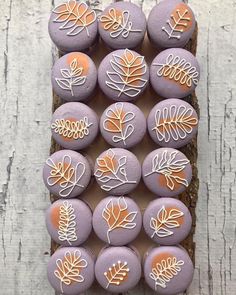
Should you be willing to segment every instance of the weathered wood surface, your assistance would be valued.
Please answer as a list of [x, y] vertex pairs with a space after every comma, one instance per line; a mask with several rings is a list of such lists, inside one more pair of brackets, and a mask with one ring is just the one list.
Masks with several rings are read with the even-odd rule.
[[[49, 77], [51, 66], [53, 62], [51, 45], [47, 32], [47, 19], [54, 0], [2, 0], [0, 4], [1, 13], [0, 20], [1, 33], [0, 38], [1, 57], [0, 62], [0, 81], [1, 85], [0, 106], [0, 223], [1, 236], [0, 241], [0, 294], [6, 295], [31, 294], [39, 294], [52, 295], [53, 291], [47, 281], [45, 271], [50, 249], [50, 240], [46, 232], [44, 221], [44, 210], [49, 205], [48, 193], [42, 182], [41, 171], [45, 159], [48, 155], [50, 143], [49, 121], [51, 114], [52, 95]], [[196, 245], [195, 263], [196, 267], [194, 280], [187, 294], [196, 295], [230, 295], [235, 293], [236, 283], [236, 256], [235, 243], [236, 221], [236, 102], [236, 46], [235, 25], [236, 4], [234, 0], [221, 1], [189, 0], [197, 15], [199, 26], [198, 58], [202, 68], [202, 77], [197, 92], [201, 113], [201, 119], [198, 140], [198, 164], [200, 187], [197, 209], [197, 222], [195, 239]], [[147, 14], [156, 2], [152, 0], [137, 1]], [[133, 294], [152, 294], [146, 290], [138, 288]], [[108, 0], [102, 2], [98, 7], [104, 6]], [[95, 289], [93, 294], [98, 294]]]

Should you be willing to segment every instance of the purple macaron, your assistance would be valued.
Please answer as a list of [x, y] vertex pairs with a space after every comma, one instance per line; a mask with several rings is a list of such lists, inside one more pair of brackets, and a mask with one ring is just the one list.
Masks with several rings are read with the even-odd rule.
[[73, 52], [63, 56], [56, 61], [52, 69], [51, 80], [53, 89], [56, 94], [63, 99], [67, 101], [85, 101], [90, 98], [93, 93], [96, 86], [97, 80], [97, 70], [95, 65], [91, 58], [85, 54], [80, 52]]
[[144, 115], [140, 109], [132, 103], [124, 102], [117, 102], [117, 103], [110, 105], [103, 113], [100, 120], [100, 130], [103, 137], [109, 144], [115, 147], [126, 148], [130, 148], [138, 144], [143, 138], [145, 134], [146, 130], [146, 120]]
[[98, 26], [97, 17], [95, 11], [88, 6], [86, 2], [79, 1], [73, 0], [69, 0], [55, 7], [52, 12], [50, 17], [48, 26], [49, 34], [52, 40], [59, 49], [63, 52], [82, 51], [87, 49], [91, 47], [96, 41], [98, 33]]
[[166, 99], [155, 105], [151, 111], [149, 115], [147, 120], [148, 130], [151, 137], [158, 145], [165, 147], [178, 148], [183, 146], [190, 142], [197, 132], [198, 128], [198, 116], [196, 112], [192, 106], [183, 100], [177, 99]]
[[184, 191], [189, 185], [191, 181], [192, 175], [192, 170], [190, 162], [185, 155], [181, 152], [175, 149], [169, 148], [160, 148], [153, 151], [147, 155], [143, 163], [142, 168], [142, 174], [145, 185], [156, 195], [162, 197], [171, 197], [176, 196]]
[[194, 14], [190, 7], [187, 4], [180, 0], [165, 0], [153, 7], [149, 15], [147, 25], [148, 35], [150, 39], [151, 43], [160, 48], [183, 47], [185, 46], [191, 37], [194, 31], [196, 23]]
[[165, 98], [182, 98], [187, 96], [193, 92], [198, 84], [200, 77], [200, 68], [198, 62], [196, 58], [193, 54], [186, 50], [181, 48], [170, 48], [172, 49], [167, 49], [158, 54], [153, 61], [150, 68], [150, 81], [152, 86], [157, 94]]
[[95, 266], [95, 275], [98, 282], [103, 288], [109, 292], [114, 293], [121, 293], [126, 292], [135, 287], [139, 281], [141, 276], [141, 265], [140, 260], [137, 254], [133, 249], [126, 247], [109, 247], [103, 249], [100, 253], [97, 259]]
[[68, 150], [60, 150], [51, 155], [46, 161], [43, 170], [43, 179], [46, 186], [51, 193], [61, 198], [71, 198], [75, 197], [79, 195], [85, 190], [88, 185], [90, 181], [91, 175], [91, 168], [88, 161], [85, 157], [78, 153], [74, 151]]
[[98, 133], [98, 118], [95, 112], [91, 108], [86, 105], [82, 103], [76, 102], [69, 102], [71, 103], [66, 103], [57, 108], [52, 117], [51, 123], [51, 127], [52, 135], [56, 142], [61, 146], [67, 149], [76, 150], [80, 150], [85, 148], [91, 144], [95, 139]]
[[148, 67], [143, 56], [136, 52], [128, 49], [121, 49], [113, 52], [107, 55], [102, 61], [98, 69], [98, 82], [101, 89], [107, 97], [113, 100], [118, 101], [132, 101], [142, 94], [146, 88], [148, 84], [149, 76], [149, 72]]
[[177, 246], [163, 246], [152, 249], [146, 253], [146, 257], [144, 263], [144, 275], [146, 283], [156, 292], [161, 295], [176, 295], [186, 291], [192, 281], [193, 277], [194, 269], [193, 264], [186, 250], [181, 247]]
[[139, 233], [141, 229], [142, 223], [142, 216], [139, 208], [135, 202], [131, 198], [122, 196], [123, 197], [116, 197], [110, 196], [101, 200], [95, 209], [93, 215], [93, 228], [96, 234], [99, 238], [105, 242], [115, 246], [125, 245], [131, 242], [136, 238]]
[[120, 148], [113, 148], [103, 152], [96, 160], [95, 168], [94, 169], [95, 173], [94, 174], [96, 178], [98, 184], [104, 191], [108, 192], [112, 195], [124, 195], [129, 193], [136, 188], [140, 180], [141, 176], [141, 167], [139, 162], [137, 158], [134, 154], [127, 150]]
[[146, 30], [146, 19], [144, 14], [141, 8], [134, 4], [130, 2], [123, 2], [121, 1], [110, 4], [101, 14], [99, 21], [99, 32], [102, 39], [109, 47], [114, 49], [127, 48], [134, 48], [138, 46], [143, 40]]
[[50, 258], [47, 268], [47, 273], [49, 282], [54, 289], [56, 290], [57, 294], [76, 295], [80, 294], [84, 292], [90, 288], [94, 280], [94, 257], [88, 250], [81, 247], [63, 247], [58, 249]]
[[92, 229], [92, 212], [90, 208], [83, 201], [76, 199], [69, 199], [67, 200], [59, 200], [55, 202], [47, 209], [46, 214], [46, 223], [47, 229], [50, 235], [55, 242], [61, 245], [66, 246], [77, 246], [81, 244], [86, 241]]
[[154, 200], [150, 202], [144, 213], [143, 220], [143, 224], [145, 231], [150, 238], [157, 243], [161, 245], [173, 245], [178, 244], [184, 240], [188, 235], [191, 229], [192, 222], [192, 218], [190, 213], [187, 207], [180, 201], [176, 199], [172, 198], [160, 198]]

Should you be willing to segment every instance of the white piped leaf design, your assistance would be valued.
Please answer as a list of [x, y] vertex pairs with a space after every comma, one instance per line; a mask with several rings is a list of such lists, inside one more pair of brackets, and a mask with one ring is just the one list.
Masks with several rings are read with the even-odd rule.
[[128, 264], [129, 263], [125, 262], [118, 261], [118, 262], [113, 264], [112, 267], [109, 267], [108, 271], [104, 272], [104, 276], [106, 277], [107, 281], [106, 289], [112, 284], [118, 286], [122, 283], [124, 279], [128, 274], [129, 271]]

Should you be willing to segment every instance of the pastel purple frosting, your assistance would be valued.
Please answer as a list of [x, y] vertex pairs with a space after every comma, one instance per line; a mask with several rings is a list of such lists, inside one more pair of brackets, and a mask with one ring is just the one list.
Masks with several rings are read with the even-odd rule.
[[192, 222], [192, 218], [190, 213], [187, 207], [180, 201], [176, 199], [172, 198], [160, 198], [154, 200], [150, 202], [144, 213], [143, 218], [143, 224], [145, 231], [150, 238], [155, 242], [161, 245], [175, 245], [183, 241], [188, 235], [191, 229]]
[[[93, 214], [93, 228], [96, 234], [99, 238], [105, 242], [115, 246], [125, 245], [131, 242], [136, 238], [139, 233], [141, 229], [142, 223], [142, 216], [139, 208], [135, 202], [131, 198], [122, 196], [118, 197], [109, 196], [101, 200], [99, 204], [96, 207]], [[117, 219], [114, 222], [114, 216]]]

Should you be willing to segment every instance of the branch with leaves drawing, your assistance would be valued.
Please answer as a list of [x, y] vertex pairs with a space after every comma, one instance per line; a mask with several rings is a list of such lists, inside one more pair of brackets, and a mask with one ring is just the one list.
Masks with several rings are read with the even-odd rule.
[[106, 277], [107, 281], [106, 289], [108, 288], [110, 284], [115, 284], [113, 285], [119, 286], [127, 275], [129, 271], [128, 264], [129, 263], [125, 262], [118, 261], [117, 264], [113, 264], [112, 267], [109, 268], [107, 272], [104, 272], [104, 276]]

